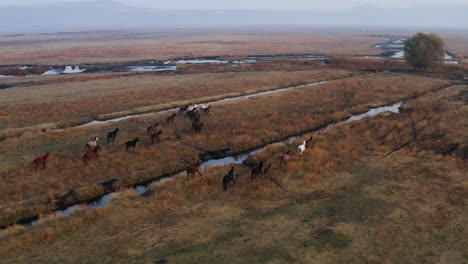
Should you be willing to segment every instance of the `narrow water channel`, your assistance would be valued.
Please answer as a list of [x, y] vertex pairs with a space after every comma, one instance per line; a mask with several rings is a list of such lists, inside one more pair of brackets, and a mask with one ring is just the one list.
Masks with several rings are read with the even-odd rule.
[[[276, 89], [274, 90], [263, 91], [246, 95], [237, 96], [205, 102], [203, 103], [210, 104], [231, 101], [239, 99], [251, 98], [252, 97], [275, 93], [282, 92], [294, 89], [306, 87], [314, 86], [326, 83], [329, 81], [319, 81], [317, 82], [307, 83], [305, 84]], [[105, 124], [118, 122], [129, 119], [133, 118], [156, 114], [160, 114], [179, 110], [179, 106], [175, 108], [172, 108], [164, 110], [159, 111], [140, 114], [134, 114], [116, 118], [103, 121], [99, 121], [97, 120], [89, 122], [76, 127], [82, 127], [99, 124]]]
[[[263, 147], [258, 148], [248, 153], [236, 156], [230, 156], [218, 159], [208, 160], [201, 165], [201, 170], [205, 170], [214, 166], [218, 166], [234, 164], [241, 164], [246, 159], [259, 153], [263, 152], [269, 147], [277, 145], [286, 145], [292, 143], [299, 138], [299, 136], [294, 136], [286, 139], [275, 142]], [[59, 217], [69, 216], [75, 211], [102, 207], [110, 203], [111, 198], [120, 194], [120, 192], [115, 192], [103, 196], [99, 199], [97, 201], [85, 204], [80, 204], [72, 206], [64, 210], [59, 210], [54, 213], [28, 223], [22, 224], [23, 227], [30, 227], [49, 220]], [[302, 134], [300, 137], [307, 137], [314, 134], [323, 133], [329, 130], [353, 121], [360, 120], [369, 117], [375, 116], [383, 112], [389, 111], [395, 113], [399, 113], [400, 106], [403, 104], [403, 100], [396, 103], [371, 109], [365, 113], [354, 115], [345, 120], [331, 124], [324, 128], [314, 131]], [[142, 195], [148, 192], [151, 184], [155, 182], [152, 182], [145, 185], [135, 187], [134, 190], [136, 195]], [[177, 176], [184, 175], [184, 173], [179, 173], [167, 177], [157, 182], [165, 181]], [[284, 88], [288, 90], [292, 88]]]

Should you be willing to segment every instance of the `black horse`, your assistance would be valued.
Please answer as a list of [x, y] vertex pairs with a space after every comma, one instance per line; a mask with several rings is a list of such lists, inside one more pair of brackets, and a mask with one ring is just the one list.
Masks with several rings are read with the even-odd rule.
[[125, 146], [127, 151], [130, 149], [128, 148], [133, 148], [135, 150], [137, 142], [141, 141], [138, 139], [140, 138], [135, 138], [135, 139], [131, 141], [126, 141], [128, 142], [124, 143]]
[[114, 142], [117, 135], [119, 131], [119, 128], [117, 128], [113, 131], [108, 133], [107, 136], [107, 143], [109, 144], [110, 142]]
[[261, 161], [253, 167], [252, 166], [251, 173], [251, 179], [253, 180], [255, 179], [262, 174], [263, 174], [264, 170], [263, 169], [264, 163], [265, 162]]
[[227, 175], [224, 176], [223, 181], [223, 190], [226, 191], [227, 191], [230, 186], [235, 184], [234, 169], [234, 168], [233, 165]]

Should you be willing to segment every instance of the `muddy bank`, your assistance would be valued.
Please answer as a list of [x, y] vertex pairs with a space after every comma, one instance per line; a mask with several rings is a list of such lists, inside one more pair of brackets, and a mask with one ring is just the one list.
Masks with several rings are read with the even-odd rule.
[[164, 61], [156, 60], [148, 60], [120, 63], [100, 63], [90, 64], [68, 65], [0, 65], [0, 76], [7, 77], [27, 77], [43, 75], [53, 75], [70, 74], [91, 73], [120, 72], [174, 72], [178, 70], [178, 65], [184, 64], [188, 65], [197, 64], [214, 64], [232, 66], [237, 66], [241, 64], [251, 64], [269, 62], [280, 60], [305, 59], [310, 60], [318, 60], [323, 61], [332, 57], [331, 56], [316, 54], [281, 54], [279, 55], [251, 55], [244, 57], [224, 57], [220, 56], [200, 57], [178, 57]]

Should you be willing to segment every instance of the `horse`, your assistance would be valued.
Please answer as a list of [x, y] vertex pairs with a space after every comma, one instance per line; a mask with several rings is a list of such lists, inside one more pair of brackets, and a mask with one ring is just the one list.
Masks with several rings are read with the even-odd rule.
[[198, 162], [195, 166], [191, 168], [186, 171], [187, 175], [187, 180], [191, 177], [195, 177], [195, 176], [197, 172], [200, 176], [201, 177], [202, 175], [200, 171], [201, 162]]
[[203, 122], [199, 123], [198, 122], [194, 122], [192, 125], [192, 131], [195, 132], [200, 132], [202, 129], [204, 125], [204, 123]]
[[156, 143], [160, 143], [161, 142], [160, 137], [161, 133], [162, 135], [162, 130], [160, 130], [156, 133], [152, 133], [150, 137], [151, 141], [151, 142], [153, 145], [156, 140]]
[[102, 150], [100, 146], [98, 146], [92, 151], [85, 153], [82, 159], [85, 166], [86, 165], [87, 165], [90, 160], [98, 157], [98, 152]]
[[312, 147], [311, 146], [313, 138], [313, 136], [310, 136], [309, 139], [306, 140], [306, 145], [305, 143], [306, 148]]
[[198, 114], [198, 109], [197, 111], [195, 107], [194, 109], [190, 110], [189, 109], [186, 113], [186, 117], [187, 116], [192, 120], [196, 119], [196, 118]]
[[188, 113], [190, 111], [195, 111], [193, 110], [197, 111], [198, 105], [196, 104], [194, 105], [192, 105], [187, 108]]
[[267, 166], [264, 168], [262, 173], [263, 175], [267, 175], [272, 166], [271, 162], [270, 164], [269, 162], [268, 166]]
[[307, 143], [305, 139], [302, 144], [298, 146], [298, 151], [301, 156], [302, 156], [304, 152], [306, 149], [306, 145]]
[[117, 128], [113, 131], [108, 133], [107, 136], [107, 144], [111, 143], [109, 142], [114, 142], [118, 132], [119, 132], [119, 128]]
[[179, 113], [187, 112], [187, 111], [189, 107], [189, 105], [185, 105], [185, 106], [179, 108]]
[[89, 150], [96, 148], [97, 146], [98, 137], [94, 137], [94, 139], [93, 140], [88, 142], [85, 146], [85, 150], [87, 151], [91, 151]]
[[157, 122], [156, 123], [152, 125], [147, 128], [147, 134], [150, 135], [152, 134], [150, 133], [157, 129], [160, 124], [161, 123]]
[[133, 148], [135, 150], [137, 142], [141, 141], [138, 139], [140, 138], [135, 138], [134, 140], [130, 141], [128, 141], [122, 145], [125, 145], [127, 151], [130, 149], [128, 148]]
[[49, 152], [48, 152], [44, 155], [35, 159], [31, 162], [35, 164], [35, 171], [37, 171], [37, 168], [41, 165], [42, 165], [42, 169], [44, 169], [46, 165], [48, 160], [50, 157], [51, 156]]
[[210, 104], [203, 104], [205, 105], [201, 105], [200, 107], [203, 112], [208, 114], [210, 112], [211, 106]]
[[291, 157], [291, 155], [292, 151], [290, 150], [284, 154], [277, 159], [280, 160], [280, 166], [283, 165], [287, 165], [288, 162]]
[[174, 114], [166, 118], [166, 122], [169, 124], [170, 123], [174, 123], [175, 119], [177, 115], [176, 113], [172, 113]]
[[226, 191], [227, 191], [230, 186], [231, 185], [235, 185], [234, 169], [233, 165], [228, 173], [228, 174], [223, 177], [223, 190]]
[[251, 179], [253, 180], [255, 179], [256, 181], [257, 176], [259, 176], [263, 173], [263, 169], [264, 163], [263, 161], [260, 161], [260, 163], [256, 164], [256, 166], [251, 169]]

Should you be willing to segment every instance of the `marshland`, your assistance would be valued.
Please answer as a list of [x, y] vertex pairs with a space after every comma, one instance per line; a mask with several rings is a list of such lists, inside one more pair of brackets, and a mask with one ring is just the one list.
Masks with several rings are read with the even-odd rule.
[[467, 220], [468, 102], [468, 42], [465, 29], [434, 30], [443, 41], [443, 55], [426, 67], [415, 66], [404, 52], [411, 53], [408, 42], [421, 30], [400, 28], [321, 26], [317, 25], [253, 26], [238, 25], [227, 27], [142, 27], [115, 29], [49, 29], [0, 33], [0, 263], [465, 263], [468, 258]]

